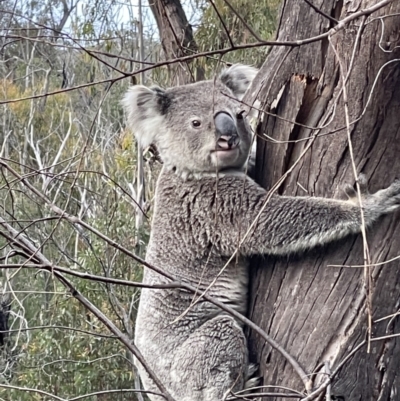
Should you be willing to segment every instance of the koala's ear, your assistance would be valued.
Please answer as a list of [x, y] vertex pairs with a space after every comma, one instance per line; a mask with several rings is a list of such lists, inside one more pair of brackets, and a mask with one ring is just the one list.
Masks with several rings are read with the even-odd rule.
[[228, 87], [239, 100], [242, 100], [243, 96], [258, 72], [258, 69], [250, 66], [240, 64], [236, 64], [221, 72], [220, 79], [223, 84]]
[[135, 135], [141, 147], [144, 148], [157, 141], [157, 136], [162, 126], [170, 103], [170, 99], [167, 93], [162, 89], [158, 87], [148, 88], [141, 85], [137, 85], [130, 88], [124, 97], [122, 103], [126, 111], [129, 127]]

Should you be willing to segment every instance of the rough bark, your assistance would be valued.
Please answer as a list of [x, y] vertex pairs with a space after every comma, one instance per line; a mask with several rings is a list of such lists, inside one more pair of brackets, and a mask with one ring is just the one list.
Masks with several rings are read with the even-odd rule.
[[[197, 46], [194, 39], [192, 28], [187, 19], [181, 4], [180, 0], [153, 0], [148, 3], [156, 20], [163, 50], [166, 59], [172, 59], [193, 54], [197, 52]], [[204, 79], [204, 70], [199, 66], [192, 68], [190, 62], [183, 62], [177, 64], [169, 65], [170, 81], [175, 85], [181, 85], [187, 83], [198, 81]]]
[[[363, 248], [361, 235], [306, 254], [281, 259], [265, 258], [253, 262], [250, 318], [285, 348], [303, 367], [308, 374], [322, 372], [321, 365], [328, 361], [332, 371], [366, 336], [368, 325], [364, 268], [332, 267], [328, 265], [363, 265]], [[264, 108], [288, 120], [311, 126], [322, 125], [327, 116], [333, 117], [329, 126], [319, 131], [310, 148], [279, 189], [281, 194], [314, 196], [340, 197], [342, 184], [354, 182], [346, 129], [331, 132], [346, 125], [343, 95], [339, 99], [333, 115], [328, 112], [342, 88], [337, 58], [326, 40], [291, 49], [282, 47], [272, 49], [249, 93], [252, 101], [257, 96], [265, 104]], [[400, 16], [396, 15], [380, 20], [375, 17], [400, 13], [400, 1], [394, 1], [366, 19], [355, 53], [354, 63], [347, 85], [350, 120], [356, 120], [365, 111], [361, 119], [350, 126], [356, 169], [368, 175], [371, 192], [387, 186], [400, 174], [400, 62], [395, 61], [400, 56]], [[366, 346], [361, 347], [344, 365], [332, 382], [331, 393], [348, 401], [359, 400], [400, 401], [400, 337], [372, 342], [369, 354]], [[293, 165], [310, 140], [286, 143], [313, 135], [314, 131], [265, 114], [257, 130], [262, 140], [258, 139], [258, 181], [268, 189]], [[372, 338], [400, 332], [400, 316], [375, 322], [384, 317], [398, 312], [400, 307], [400, 260], [371, 268], [372, 320]], [[335, 23], [314, 11], [304, 0], [285, 0], [279, 21], [278, 40], [301, 39], [327, 32]], [[304, 391], [303, 384], [288, 362], [253, 332], [249, 339], [252, 360], [258, 361], [265, 384], [281, 385]], [[400, 212], [385, 218], [367, 233], [372, 263], [383, 262], [400, 254]], [[312, 2], [329, 16], [340, 19], [374, 4], [378, 0], [319, 0]], [[362, 18], [358, 18], [332, 37], [332, 41], [347, 72]], [[320, 374], [313, 376], [315, 386], [327, 376]], [[380, 67], [392, 60], [380, 73]], [[269, 138], [284, 142], [275, 144]], [[367, 105], [376, 78], [371, 100]], [[277, 400], [285, 398], [267, 398]]]

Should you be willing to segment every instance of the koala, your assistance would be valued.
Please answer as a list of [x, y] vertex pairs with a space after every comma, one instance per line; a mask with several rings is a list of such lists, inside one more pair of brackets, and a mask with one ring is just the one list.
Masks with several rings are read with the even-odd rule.
[[[224, 71], [217, 79], [166, 89], [133, 86], [123, 100], [129, 125], [142, 148], [155, 143], [164, 164], [157, 183], [151, 234], [146, 257], [147, 262], [160, 267], [180, 280], [198, 288], [197, 296], [180, 288], [142, 289], [135, 330], [135, 342], [150, 367], [177, 401], [223, 401], [230, 392], [243, 389], [250, 374], [247, 345], [241, 322], [198, 296], [207, 289], [207, 294], [242, 314], [246, 313], [249, 276], [248, 257], [258, 254], [284, 255], [309, 249], [360, 231], [361, 223], [360, 207], [354, 190], [347, 188], [348, 200], [342, 200], [311, 197], [268, 196], [266, 191], [245, 174], [252, 138], [252, 133], [240, 100], [256, 73], [255, 69], [241, 65], [235, 65]], [[400, 180], [374, 194], [369, 194], [363, 176], [360, 181], [364, 219], [368, 227], [384, 214], [395, 211], [400, 205]], [[147, 284], [168, 284], [169, 280], [145, 267], [143, 280]], [[156, 393], [160, 391], [139, 363], [138, 369], [145, 389]], [[162, 396], [149, 394], [151, 401], [162, 401]]]

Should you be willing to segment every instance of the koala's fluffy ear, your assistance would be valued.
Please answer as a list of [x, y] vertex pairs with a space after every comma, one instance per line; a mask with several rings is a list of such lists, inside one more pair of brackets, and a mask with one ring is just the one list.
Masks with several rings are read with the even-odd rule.
[[141, 85], [137, 85], [130, 88], [124, 97], [122, 103], [126, 112], [129, 127], [135, 135], [141, 147], [144, 148], [156, 142], [157, 136], [163, 124], [170, 100], [166, 92], [160, 88], [156, 87], [150, 88]]
[[249, 66], [240, 64], [236, 64], [221, 72], [220, 79], [223, 84], [228, 87], [239, 100], [242, 100], [243, 96], [258, 72], [256, 68]]

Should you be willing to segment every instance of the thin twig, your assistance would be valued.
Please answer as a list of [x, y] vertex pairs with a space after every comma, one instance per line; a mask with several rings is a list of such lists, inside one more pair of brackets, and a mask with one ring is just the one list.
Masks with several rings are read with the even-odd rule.
[[8, 385], [6, 384], [0, 383], [0, 388], [5, 388], [5, 389], [22, 391], [27, 392], [31, 392], [39, 394], [44, 396], [49, 397], [58, 401], [68, 401], [67, 399], [59, 397], [55, 395], [39, 389], [30, 388], [12, 385]]
[[[231, 37], [228, 29], [218, 9], [215, 4], [214, 0], [209, 0], [209, 1], [217, 15], [219, 20], [223, 27], [230, 43], [232, 48], [236, 47]], [[225, 1], [227, 0], [223, 0]]]
[[324, 12], [317, 7], [308, 0], [304, 0], [311, 8], [319, 14], [326, 18], [332, 22], [338, 25], [339, 21]]
[[[235, 45], [235, 48], [230, 47], [226, 48], [203, 52], [191, 55], [163, 61], [130, 73], [122, 72], [123, 75], [119, 77], [106, 79], [74, 86], [75, 87], [65, 88], [54, 91], [25, 97], [0, 101], [0, 105], [3, 104], [14, 103], [26, 100], [36, 99], [88, 87], [105, 83], [114, 83], [129, 76], [133, 76], [159, 67], [187, 61], [199, 58], [218, 54], [223, 55], [236, 50], [247, 49], [266, 46], [277, 46], [298, 47], [319, 41], [334, 35], [345, 27], [350, 22], [362, 16], [368, 16], [381, 8], [391, 3], [394, 0], [383, 0], [372, 6], [363, 10], [354, 13], [343, 19], [334, 27], [322, 34], [309, 38], [292, 41], [262, 41], [246, 44]], [[0, 12], [7, 12], [1, 9]]]
[[[400, 255], [397, 256], [379, 263], [372, 263], [368, 265], [368, 267], [372, 267], [381, 266], [392, 262], [400, 259]], [[364, 264], [362, 265], [328, 265], [328, 267], [332, 267], [339, 268], [343, 267], [346, 268], [361, 268], [359, 267], [365, 268], [366, 265]]]
[[[38, 330], [45, 330], [49, 329], [56, 330], [66, 330], [78, 332], [84, 334], [90, 335], [98, 337], [113, 339], [117, 339], [119, 337], [88, 331], [67, 326], [59, 326], [55, 325], [57, 326], [36, 326], [16, 329], [12, 329], [0, 331], [0, 333], [12, 333], [29, 331]], [[1, 264], [0, 269], [4, 268]]]
[[[99, 391], [82, 395], [72, 398], [71, 398], [66, 401], [76, 401], [81, 400], [85, 398], [97, 396], [105, 394], [126, 393], [131, 393], [150, 394], [160, 396], [162, 396], [162, 394], [151, 391], [135, 389], [110, 389], [112, 390], [107, 390]], [[102, 397], [97, 397], [95, 398], [99, 399]]]
[[[339, 63], [342, 82], [342, 91], [346, 124], [346, 128], [351, 165], [356, 183], [357, 195], [360, 209], [361, 223], [361, 231], [363, 242], [365, 284], [366, 292], [366, 300], [368, 316], [368, 335], [369, 341], [368, 352], [370, 348], [370, 341], [372, 330], [372, 281], [370, 269], [371, 262], [369, 248], [367, 239], [365, 218], [363, 206], [362, 192], [361, 189], [355, 160], [350, 128], [350, 121], [346, 82], [349, 77], [351, 72], [351, 68], [346, 76], [342, 61], [335, 47], [329, 38], [329, 43]], [[361, 23], [355, 43], [357, 44], [361, 36], [360, 32], [362, 31], [366, 17], [364, 17]], [[352, 61], [354, 60], [355, 50], [355, 45], [353, 51], [353, 56]]]
[[223, 0], [225, 3], [229, 8], [242, 23], [249, 32], [260, 42], [264, 41], [263, 40], [259, 34], [248, 24], [240, 14], [240, 13], [236, 11], [236, 9], [232, 6], [228, 0]]
[[[61, 273], [81, 278], [81, 279], [110, 284], [127, 286], [130, 287], [152, 289], [164, 289], [185, 288], [184, 284], [176, 281], [172, 281], [167, 284], [146, 284], [142, 282], [138, 282], [95, 275], [84, 272], [81, 272], [52, 264], [21, 263], [19, 264], [8, 264], [0, 265], [0, 269], [33, 268], [44, 270], [49, 271], [47, 272], [57, 271]], [[0, 234], [9, 240], [9, 244], [13, 243], [13, 238], [2, 233]], [[0, 224], [2, 224], [1, 217], [0, 218]]]

